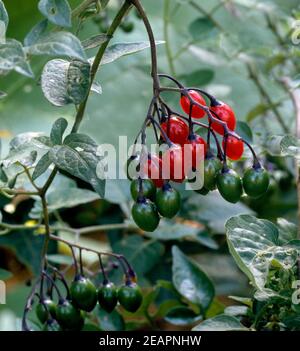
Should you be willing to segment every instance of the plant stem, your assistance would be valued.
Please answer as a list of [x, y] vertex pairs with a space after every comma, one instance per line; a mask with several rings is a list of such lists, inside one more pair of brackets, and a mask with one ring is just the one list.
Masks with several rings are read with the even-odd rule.
[[[93, 82], [102, 59], [106, 49], [115, 31], [119, 26], [127, 12], [131, 8], [131, 3], [126, 0], [123, 5], [118, 12], [109, 29], [107, 33], [109, 39], [104, 43], [100, 47], [92, 65], [91, 70], [91, 76], [89, 90], [91, 89]], [[58, 171], [56, 166], [51, 173], [48, 179], [45, 184], [41, 190], [41, 197], [43, 204], [44, 216], [48, 218], [48, 212], [45, 197], [47, 191], [51, 185]], [[78, 130], [83, 118], [89, 96], [89, 93], [81, 104], [80, 104], [76, 115], [74, 124], [72, 128], [71, 133], [76, 133]], [[45, 255], [47, 251], [49, 240], [48, 233], [47, 235], [42, 252]], [[46, 224], [46, 233], [49, 226], [49, 221], [47, 226]], [[86, 1], [84, 6], [87, 6], [88, 1]], [[46, 205], [44, 209], [44, 204]]]
[[[136, 230], [139, 228], [135, 226], [127, 224], [128, 223], [119, 223], [115, 224], [108, 224], [91, 226], [85, 227], [78, 229], [68, 227], [60, 226], [49, 226], [50, 232], [61, 231], [69, 232], [70, 233], [82, 235], [87, 234], [94, 233], [92, 232], [107, 231], [113, 230], [124, 229]], [[35, 226], [30, 226], [14, 224], [2, 223], [0, 223], [0, 227], [11, 231], [14, 230], [30, 230], [45, 229], [45, 225], [42, 225], [38, 224]]]
[[87, 8], [93, 3], [96, 3], [97, 0], [85, 0], [72, 11], [72, 18], [75, 18], [79, 15]]
[[174, 76], [176, 75], [175, 68], [170, 45], [169, 36], [169, 30], [168, 32], [170, 20], [169, 16], [170, 12], [170, 0], [164, 0], [164, 18], [163, 16], [164, 24], [164, 36], [166, 52], [168, 62], [170, 69], [171, 74]]
[[[111, 25], [107, 32], [108, 40], [101, 45], [96, 55], [91, 68], [90, 83], [89, 91], [91, 88], [102, 59], [107, 47], [111, 40], [116, 30], [119, 26], [123, 18], [127, 13], [131, 6], [130, 1], [126, 0], [123, 5], [118, 12]], [[78, 130], [83, 118], [87, 104], [88, 99], [89, 97], [89, 93], [80, 105], [79, 105], [75, 119], [75, 122], [72, 129], [71, 133], [76, 133]]]
[[151, 75], [153, 80], [154, 96], [159, 96], [159, 89], [160, 83], [159, 85], [158, 71], [157, 58], [156, 45], [154, 36], [152, 28], [147, 16], [139, 0], [130, 0], [134, 6], [135, 6], [141, 17], [144, 23], [146, 30], [148, 34], [151, 50], [151, 56], [152, 66]]
[[247, 64], [247, 67], [250, 79], [252, 79], [252, 80], [258, 89], [263, 98], [264, 98], [270, 107], [270, 108], [273, 112], [278, 122], [282, 128], [285, 133], [289, 133], [289, 128], [286, 126], [284, 121], [279, 111], [266, 90], [265, 89], [261, 83], [256, 73], [250, 64]]
[[43, 270], [45, 266], [46, 262], [46, 257], [48, 246], [50, 239], [50, 233], [49, 216], [47, 204], [46, 200], [45, 195], [42, 195], [41, 197], [43, 212], [44, 217], [45, 233], [45, 238], [44, 243], [41, 254], [42, 259], [41, 260], [41, 270]]

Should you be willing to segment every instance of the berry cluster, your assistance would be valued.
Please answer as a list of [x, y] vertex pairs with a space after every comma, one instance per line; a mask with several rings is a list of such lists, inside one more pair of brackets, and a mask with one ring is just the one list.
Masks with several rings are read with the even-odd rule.
[[[176, 84], [176, 87], [159, 87], [151, 102], [146, 119], [135, 141], [135, 146], [140, 139], [143, 148], [138, 153], [135, 148], [127, 163], [127, 174], [131, 182], [131, 194], [135, 202], [132, 209], [132, 216], [137, 225], [145, 231], [154, 231], [157, 227], [161, 216], [171, 218], [176, 215], [180, 208], [180, 196], [177, 190], [171, 187], [170, 181], [180, 183], [188, 180], [191, 184], [195, 177], [195, 173], [200, 167], [200, 162], [204, 162], [204, 180], [202, 189], [193, 189], [204, 196], [210, 191], [217, 189], [224, 199], [232, 203], [239, 201], [244, 192], [249, 196], [256, 198], [260, 197], [267, 191], [269, 184], [269, 174], [261, 165], [251, 145], [236, 133], [236, 115], [230, 106], [204, 91], [196, 88], [186, 88], [174, 78], [167, 75], [157, 75], [161, 78], [167, 78]], [[227, 160], [237, 161], [242, 158], [244, 151], [244, 144], [249, 148], [253, 156], [253, 165], [245, 171], [242, 178], [228, 165]], [[164, 91], [180, 93], [180, 104], [184, 114], [173, 111], [167, 104], [161, 96]], [[158, 153], [149, 153], [146, 148], [146, 129], [149, 125], [153, 127], [157, 143], [160, 147]], [[193, 130], [195, 126], [207, 129], [207, 140], [205, 140]], [[198, 122], [198, 120], [207, 117], [208, 124]], [[214, 155], [212, 145], [214, 141], [217, 151]], [[188, 158], [185, 150], [189, 150]]]
[[[31, 310], [34, 303], [34, 298], [38, 299], [35, 309], [36, 316], [43, 326], [43, 330], [48, 331], [71, 330], [80, 330], [83, 328], [87, 314], [93, 311], [97, 305], [110, 314], [119, 303], [125, 310], [133, 313], [140, 307], [143, 299], [141, 290], [136, 281], [136, 275], [124, 256], [113, 254], [108, 254], [118, 259], [119, 263], [112, 263], [111, 268], [116, 269], [120, 264], [124, 271], [125, 277], [125, 284], [118, 288], [108, 278], [108, 270], [104, 268], [100, 253], [99, 259], [103, 280], [102, 284], [97, 288], [90, 278], [85, 275], [83, 271], [81, 255], [80, 250], [80, 271], [77, 267], [77, 262], [75, 256], [73, 255], [75, 262], [75, 276], [70, 286], [68, 284], [63, 274], [55, 267], [49, 264], [42, 272], [40, 278], [36, 283], [29, 298], [24, 312], [23, 321], [23, 330], [30, 330], [27, 323], [27, 313]], [[60, 291], [60, 286], [64, 286], [65, 294]]]

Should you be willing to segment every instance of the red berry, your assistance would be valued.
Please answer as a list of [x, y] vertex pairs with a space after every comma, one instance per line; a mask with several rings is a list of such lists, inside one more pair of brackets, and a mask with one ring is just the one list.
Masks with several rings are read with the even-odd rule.
[[[233, 136], [228, 136], [226, 150], [226, 154], [230, 159], [234, 160], [238, 160], [242, 157], [244, 150], [244, 144], [242, 140], [240, 140]], [[225, 146], [225, 139], [224, 138], [222, 144], [223, 146], [223, 150]]]
[[[210, 107], [210, 110], [216, 113], [221, 121], [225, 122], [226, 123], [229, 130], [234, 131], [236, 127], [236, 120], [234, 112], [230, 106], [222, 102], [218, 105]], [[223, 126], [219, 123], [217, 122], [213, 122], [212, 125], [213, 130], [221, 135], [224, 135], [224, 130]], [[217, 118], [214, 114], [212, 115]]]
[[[190, 97], [196, 102], [202, 105], [206, 106], [206, 101], [197, 91], [191, 90], [189, 92]], [[181, 98], [180, 103], [183, 110], [186, 114], [190, 114], [190, 106], [191, 102], [187, 96], [182, 95]], [[206, 112], [198, 106], [194, 105], [192, 108], [192, 112], [191, 116], [194, 118], [202, 118], [205, 116]]]
[[177, 117], [170, 117], [170, 119], [160, 125], [169, 138], [173, 143], [182, 145], [186, 143], [189, 133], [189, 129], [187, 124], [183, 121]]
[[185, 177], [185, 171], [184, 152], [183, 148], [178, 145], [175, 145], [171, 147], [163, 154], [162, 159], [162, 168], [163, 178], [165, 179], [169, 179], [175, 182], [181, 183], [184, 181]]
[[161, 159], [157, 156], [153, 154], [150, 154], [147, 161], [145, 163], [142, 169], [143, 169], [143, 175], [151, 179], [157, 188], [158, 188], [162, 187], [164, 182], [162, 176], [162, 163]]
[[[189, 145], [191, 146], [192, 150], [189, 150], [188, 148], [188, 152], [192, 152], [192, 166], [195, 170], [196, 169], [198, 165], [200, 160], [204, 160], [204, 156], [206, 155], [207, 145], [204, 139], [198, 135], [194, 134], [192, 137], [188, 142]], [[201, 148], [197, 145], [203, 145], [203, 154], [202, 152], [202, 148]]]

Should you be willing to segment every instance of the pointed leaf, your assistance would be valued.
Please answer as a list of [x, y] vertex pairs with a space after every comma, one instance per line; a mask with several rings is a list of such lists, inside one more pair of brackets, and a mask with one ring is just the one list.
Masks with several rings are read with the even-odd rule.
[[27, 61], [26, 60], [26, 56], [21, 43], [13, 39], [8, 39], [4, 44], [0, 44], [0, 70], [7, 72], [14, 70], [19, 73], [29, 77], [33, 77], [33, 73]]
[[192, 329], [194, 331], [247, 331], [248, 329], [242, 325], [238, 319], [234, 317], [223, 314], [204, 321], [203, 322]]
[[26, 36], [24, 40], [24, 45], [26, 46], [30, 46], [34, 44], [44, 35], [48, 25], [48, 20], [42, 20], [42, 21], [35, 25]]
[[197, 264], [186, 256], [174, 245], [172, 249], [173, 263], [172, 269], [173, 275], [173, 283], [179, 293], [193, 303], [201, 306], [204, 310], [207, 310], [213, 299], [214, 295], [214, 287], [212, 283], [206, 275]]
[[40, 0], [38, 6], [39, 9], [42, 14], [51, 22], [59, 26], [64, 27], [71, 27], [71, 9], [69, 4], [67, 0]]
[[36, 165], [32, 174], [33, 181], [39, 177], [46, 172], [49, 167], [51, 166], [52, 162], [50, 159], [49, 154], [49, 152], [47, 152], [47, 153], [43, 155]]
[[42, 36], [32, 45], [26, 48], [28, 54], [33, 55], [49, 55], [66, 56], [79, 59], [85, 61], [86, 57], [84, 50], [79, 39], [71, 33], [62, 31], [60, 32], [52, 32]]
[[51, 142], [52, 140], [53, 145], [61, 145], [63, 141], [63, 135], [68, 125], [68, 123], [66, 119], [64, 118], [58, 118], [54, 123], [51, 130], [50, 136]]

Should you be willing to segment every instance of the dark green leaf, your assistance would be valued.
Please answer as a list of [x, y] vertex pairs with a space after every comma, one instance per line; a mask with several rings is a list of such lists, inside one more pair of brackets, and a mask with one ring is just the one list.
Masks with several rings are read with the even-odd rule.
[[182, 306], [183, 307], [175, 307], [168, 312], [164, 319], [168, 322], [174, 325], [185, 325], [192, 324], [199, 321], [203, 318], [201, 315], [197, 315], [195, 312], [190, 309], [186, 307]]
[[[19, 231], [11, 232], [7, 234], [0, 237], [0, 247], [4, 247], [13, 250], [16, 254], [18, 260], [23, 263], [37, 276], [40, 272], [40, 265], [41, 257], [40, 255], [44, 241], [44, 235], [34, 235], [31, 231], [27, 230], [25, 231]], [[56, 245], [52, 242], [49, 250], [50, 254], [51, 252]]]
[[144, 240], [141, 236], [135, 235], [131, 235], [113, 244], [113, 251], [117, 253], [122, 253], [129, 261], [132, 265], [136, 271], [136, 273], [142, 275], [150, 271], [161, 258], [164, 252], [164, 246], [157, 241], [151, 240]]
[[188, 199], [184, 204], [188, 212], [190, 218], [197, 221], [206, 223], [216, 233], [224, 233], [224, 227], [225, 223], [231, 216], [236, 215], [243, 213], [254, 213], [242, 203], [230, 204], [220, 197], [217, 192], [212, 192], [205, 196], [205, 201], [202, 201], [202, 197], [198, 194], [194, 194], [188, 198]]
[[236, 129], [236, 133], [245, 140], [250, 143], [253, 141], [253, 135], [250, 127], [249, 126], [246, 122], [238, 121], [237, 124]]
[[82, 45], [85, 50], [90, 49], [96, 48], [97, 47], [101, 45], [106, 42], [109, 38], [106, 34], [97, 34], [99, 35], [95, 35], [90, 38], [86, 39], [87, 40], [82, 41]]
[[26, 51], [31, 55], [47, 55], [66, 56], [79, 59], [85, 61], [86, 59], [86, 55], [79, 39], [71, 33], [62, 31], [60, 32], [51, 32], [40, 37], [33, 45], [26, 47]]
[[244, 331], [248, 330], [247, 328], [243, 326], [237, 318], [223, 314], [204, 321], [203, 322], [192, 329], [194, 331]]
[[203, 311], [207, 310], [213, 299], [214, 295], [214, 288], [212, 283], [206, 275], [197, 264], [186, 256], [175, 246], [172, 247], [173, 262], [172, 270], [173, 274], [173, 283], [177, 290], [181, 294], [190, 301], [200, 306], [205, 310]]
[[48, 25], [48, 21], [46, 20], [42, 20], [42, 21], [35, 25], [31, 30], [26, 36], [24, 40], [24, 45], [26, 46], [30, 46], [34, 44], [39, 40], [41, 36], [45, 34]]
[[101, 329], [105, 331], [123, 331], [125, 327], [123, 318], [115, 309], [112, 313], [108, 313], [102, 309], [99, 309], [98, 315], [99, 317], [99, 324]]
[[205, 17], [201, 17], [192, 22], [189, 26], [189, 31], [193, 39], [198, 41], [207, 39], [216, 35], [217, 34], [217, 30], [214, 23], [209, 19]]
[[89, 92], [90, 84], [90, 65], [89, 63], [77, 60], [73, 60], [70, 64], [67, 73], [67, 92], [70, 97], [75, 105], [78, 105], [85, 99]]
[[45, 173], [52, 163], [49, 156], [49, 152], [47, 152], [47, 153], [43, 155], [37, 163], [32, 174], [33, 181], [39, 177], [43, 174]]
[[[76, 184], [74, 181], [67, 178], [63, 176], [58, 176], [55, 183], [51, 186], [47, 194], [47, 199], [48, 209], [49, 213], [65, 208], [72, 208], [82, 204], [85, 204], [99, 199], [99, 196], [95, 192], [85, 189], [77, 188]], [[40, 218], [42, 211], [42, 205], [40, 200], [36, 200], [30, 214], [31, 218]]]
[[213, 80], [214, 76], [214, 71], [207, 69], [201, 69], [188, 74], [179, 76], [178, 79], [183, 82], [187, 86], [192, 87], [203, 86], [209, 84]]
[[250, 122], [256, 118], [257, 117], [266, 114], [266, 113], [270, 108], [270, 106], [266, 104], [260, 103], [250, 110], [246, 117], [246, 121], [249, 122]]
[[51, 130], [50, 137], [51, 141], [53, 144], [54, 145], [61, 145], [63, 142], [63, 135], [68, 125], [68, 123], [66, 119], [64, 118], [58, 118], [54, 123]]
[[40, 0], [38, 6], [39, 9], [42, 14], [51, 22], [61, 27], [71, 27], [71, 9], [67, 0]]
[[51, 160], [58, 168], [63, 170], [74, 176], [87, 182], [91, 184], [100, 197], [104, 197], [105, 184], [105, 180], [99, 178], [98, 174], [99, 168], [99, 164], [101, 168], [101, 160], [97, 157], [95, 153], [90, 152], [86, 151], [79, 151], [72, 149], [70, 146], [64, 145], [62, 146], [54, 146], [50, 151], [49, 155]]

